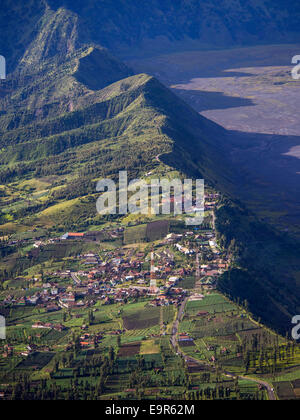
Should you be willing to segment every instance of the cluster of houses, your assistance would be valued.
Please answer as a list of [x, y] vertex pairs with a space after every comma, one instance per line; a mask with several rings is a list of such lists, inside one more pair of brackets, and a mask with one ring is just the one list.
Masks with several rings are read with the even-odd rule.
[[[37, 237], [33, 244], [33, 248], [39, 249], [41, 247], [46, 246], [50, 244], [54, 244], [61, 243], [68, 241], [76, 241], [93, 242], [100, 241], [104, 239], [117, 239], [123, 235], [124, 228], [120, 227], [112, 230], [94, 231], [89, 231], [84, 233], [78, 232], [67, 232], [61, 236], [57, 237], [49, 238], [46, 239], [42, 237]], [[9, 242], [9, 245], [24, 245], [25, 243], [32, 242], [31, 238], [28, 240], [24, 239], [22, 240], [14, 240]]]
[[41, 306], [46, 308], [48, 312], [53, 312], [59, 310], [59, 308], [55, 302], [56, 300], [56, 294], [52, 296], [52, 291], [45, 290], [41, 292], [38, 292], [31, 296], [27, 296], [15, 297], [12, 295], [8, 295], [3, 302], [4, 305], [14, 306], [18, 307], [27, 306]]
[[[143, 296], [154, 296], [153, 304], [157, 306], [175, 304], [179, 304], [184, 294], [179, 285], [182, 278], [192, 272], [185, 268], [175, 268], [175, 262], [174, 253], [167, 249], [154, 253], [155, 263], [152, 274], [149, 265], [149, 259], [144, 252], [138, 252], [131, 254], [121, 249], [107, 252], [105, 260], [101, 260], [100, 256], [92, 253], [77, 256], [81, 265], [88, 263], [85, 269], [74, 272], [68, 270], [46, 274], [54, 279], [40, 285], [41, 280], [33, 279], [35, 290], [41, 288], [32, 295], [28, 295], [30, 289], [24, 290], [24, 296], [16, 297], [9, 295], [3, 300], [4, 305], [15, 306], [34, 306], [45, 309], [49, 312], [54, 312], [64, 308], [88, 307], [100, 300], [105, 304], [120, 303], [125, 303], [130, 299], [136, 299]], [[149, 287], [153, 275], [162, 285], [154, 290]], [[70, 285], [66, 284], [70, 279]]]
[[183, 289], [178, 287], [172, 287], [164, 291], [160, 290], [159, 294], [155, 296], [153, 300], [150, 303], [151, 306], [165, 306], [174, 305], [177, 307], [179, 306], [185, 297], [187, 292]]
[[[169, 233], [161, 243], [162, 248], [151, 253], [151, 257], [144, 252], [140, 251], [121, 249], [108, 250], [100, 255], [92, 252], [74, 257], [78, 262], [81, 268], [76, 273], [69, 270], [63, 272], [47, 273], [50, 278], [59, 278], [39, 286], [41, 290], [30, 296], [27, 289], [22, 297], [7, 296], [3, 304], [13, 306], [21, 306], [30, 305], [44, 308], [49, 312], [54, 312], [64, 308], [88, 307], [100, 300], [105, 304], [120, 303], [125, 303], [130, 299], [134, 299], [144, 296], [153, 296], [151, 304], [156, 306], [171, 305], [178, 305], [185, 296], [185, 292], [180, 286], [180, 282], [183, 278], [194, 274], [191, 268], [176, 266], [176, 256], [179, 252], [187, 256], [192, 256], [204, 254], [206, 264], [200, 265], [198, 275], [201, 286], [208, 288], [214, 288], [218, 277], [228, 268], [228, 262], [218, 247], [214, 230], [195, 229], [179, 233]], [[49, 239], [46, 243], [72, 240], [97, 241], [103, 239], [103, 235], [113, 239], [123, 235], [124, 228], [116, 228], [115, 230], [81, 233], [69, 232], [58, 238]], [[211, 194], [204, 196], [207, 209], [214, 208], [219, 198], [218, 194]], [[46, 244], [40, 240], [35, 243], [35, 247], [38, 248]], [[34, 278], [33, 282], [40, 283], [40, 279]], [[35, 289], [39, 288], [35, 285]]]
[[[62, 309], [87, 308], [100, 301], [107, 305], [115, 303], [124, 303], [144, 297], [151, 297], [150, 306], [163, 306], [174, 305], [178, 307], [188, 294], [180, 285], [182, 279], [195, 274], [193, 269], [184, 264], [178, 268], [178, 252], [188, 257], [194, 257], [203, 254], [206, 264], [199, 264], [198, 280], [203, 288], [214, 288], [218, 277], [228, 268], [229, 262], [217, 245], [215, 234], [213, 230], [205, 230], [195, 229], [181, 233], [169, 233], [161, 243], [162, 247], [151, 252], [151, 258], [149, 253], [125, 248], [108, 250], [100, 255], [92, 252], [74, 257], [74, 262], [78, 261], [78, 268], [75, 273], [70, 270], [45, 273], [49, 278], [54, 279], [42, 284], [41, 278], [33, 278], [35, 292], [30, 297], [28, 290], [24, 291], [24, 296], [18, 297], [11, 295], [7, 296], [3, 303], [10, 306], [34, 306], [46, 309], [47, 312], [54, 312]], [[79, 233], [69, 232], [58, 238], [49, 239], [45, 241], [39, 240], [34, 243], [35, 251], [39, 252], [38, 248], [51, 243], [73, 240], [80, 241], [100, 241], [105, 233], [111, 239], [120, 237], [123, 233], [123, 227], [112, 231]], [[96, 345], [103, 339], [103, 332], [91, 335], [84, 332], [80, 338], [80, 344], [82, 348]], [[31, 328], [38, 329], [50, 329], [61, 331], [65, 329], [65, 325], [37, 322]], [[218, 200], [218, 194], [207, 194], [205, 207], [208, 211], [214, 208]], [[189, 334], [181, 333], [179, 337], [179, 342], [193, 345], [193, 339]], [[189, 299], [202, 300], [205, 296], [195, 293]], [[204, 311], [199, 311], [197, 317], [205, 317], [210, 314]], [[120, 330], [109, 333], [113, 334], [122, 334]], [[7, 349], [7, 355], [11, 350]]]
[[[63, 279], [65, 284], [68, 279], [73, 280], [73, 286], [60, 287], [60, 280], [54, 280], [41, 286], [41, 290], [30, 296], [26, 293], [21, 297], [7, 296], [3, 303], [7, 305], [18, 306], [32, 305], [46, 308], [49, 313], [65, 308], [69, 308], [89, 306], [98, 300], [103, 300], [107, 304], [118, 302], [125, 302], [129, 299], [147, 295], [156, 295], [157, 299], [152, 300], [154, 305], [161, 305], [178, 304], [182, 295], [179, 282], [185, 277], [193, 274], [191, 269], [184, 267], [176, 267], [176, 250], [186, 255], [193, 255], [206, 250], [218, 249], [213, 231], [207, 231], [199, 233], [195, 231], [188, 231], [181, 234], [170, 233], [162, 243], [171, 245], [152, 252], [154, 263], [150, 265], [150, 256], [141, 251], [119, 249], [109, 250], [104, 254], [88, 253], [75, 257], [83, 268], [75, 273], [69, 270], [58, 272], [48, 273], [49, 277], [57, 277]], [[200, 266], [201, 284], [210, 287], [214, 287], [217, 278], [229, 267], [225, 257], [213, 253], [210, 261]], [[160, 283], [160, 287], [150, 287], [153, 276]], [[68, 237], [73, 238], [75, 234], [71, 233]], [[84, 298], [93, 296], [94, 300]], [[34, 282], [40, 281], [37, 277]]]
[[72, 232], [68, 232], [63, 235], [59, 238], [56, 238], [62, 241], [73, 240], [82, 240], [86, 242], [91, 242], [100, 241], [100, 240], [105, 238], [116, 239], [122, 236], [124, 231], [124, 228], [120, 227], [113, 230], [97, 231], [90, 231], [83, 233]]
[[91, 347], [92, 346], [96, 346], [100, 343], [103, 338], [103, 337], [102, 333], [92, 334], [85, 333], [81, 336], [80, 337], [80, 344], [81, 348]]
[[214, 289], [216, 285], [218, 277], [219, 277], [228, 269], [229, 263], [226, 257], [222, 257], [224, 258], [217, 258], [213, 260], [206, 264], [202, 264], [200, 267], [200, 271], [201, 279], [200, 279], [198, 284], [202, 286], [205, 289]]
[[194, 345], [194, 339], [187, 333], [180, 333], [178, 337], [178, 339], [179, 343], [185, 345], [183, 344]]
[[205, 211], [213, 210], [216, 206], [219, 200], [220, 196], [220, 194], [216, 193], [209, 193], [205, 194]]

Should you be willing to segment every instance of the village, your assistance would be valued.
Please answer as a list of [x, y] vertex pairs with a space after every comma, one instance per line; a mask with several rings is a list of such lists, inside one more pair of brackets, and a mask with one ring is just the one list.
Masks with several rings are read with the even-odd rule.
[[[129, 397], [136, 396], [137, 388], [132, 385], [130, 370], [144, 360], [148, 360], [148, 370], [153, 375], [152, 384], [165, 383], [164, 372], [168, 372], [168, 380], [180, 387], [181, 381], [173, 377], [172, 370], [183, 363], [188, 373], [191, 383], [187, 389], [200, 391], [199, 381], [219, 383], [218, 365], [232, 360], [231, 371], [237, 363], [241, 372], [244, 366], [247, 351], [252, 350], [256, 339], [265, 346], [276, 339], [252, 320], [243, 306], [238, 306], [218, 292], [218, 281], [230, 268], [233, 256], [229, 250], [222, 247], [215, 226], [215, 211], [219, 201], [219, 194], [206, 194], [204, 225], [187, 227], [183, 220], [159, 220], [125, 226], [117, 222], [99, 231], [67, 232], [48, 238], [23, 239], [22, 244], [27, 250], [27, 255], [35, 264], [34, 269], [28, 271], [26, 276], [17, 278], [18, 286], [9, 283], [2, 292], [0, 304], [3, 312], [10, 314], [14, 327], [8, 325], [9, 339], [1, 349], [2, 365], [8, 367], [13, 363], [22, 371], [28, 367], [39, 377], [49, 376], [59, 382], [74, 378], [82, 359], [94, 363], [102, 363], [108, 357], [114, 357], [115, 368], [106, 376], [105, 391], [109, 394], [114, 392], [114, 380], [118, 383], [118, 389]], [[265, 399], [265, 387], [250, 380], [252, 396], [258, 390]], [[224, 374], [223, 383], [229, 382], [235, 390], [235, 382]], [[172, 363], [166, 368], [165, 353]], [[163, 392], [155, 387], [146, 392]], [[227, 396], [239, 391], [227, 390]], [[253, 360], [253, 372], [256, 368], [258, 362]], [[89, 377], [86, 367], [82, 377]], [[120, 385], [124, 376], [126, 385]]]
[[[16, 298], [12, 295], [8, 295], [2, 303], [5, 305], [18, 306], [28, 305], [46, 309], [50, 313], [64, 308], [69, 309], [77, 307], [90, 307], [97, 301], [102, 300], [104, 304], [119, 303], [125, 303], [129, 300], [144, 296], [149, 296], [153, 298], [151, 304], [158, 306], [162, 305], [179, 304], [185, 292], [180, 283], [186, 276], [197, 275], [197, 286], [202, 286], [205, 290], [214, 289], [217, 278], [228, 268], [228, 260], [222, 254], [217, 245], [213, 232], [199, 234], [191, 231], [182, 234], [169, 233], [156, 247], [155, 251], [145, 254], [145, 252], [120, 249], [111, 250], [104, 253], [104, 257], [94, 253], [79, 255], [71, 259], [86, 268], [76, 271], [70, 270], [44, 273], [47, 277], [53, 279], [41, 284], [41, 278], [33, 278], [29, 281], [29, 285], [40, 290], [34, 294], [29, 296], [25, 293], [20, 297]], [[186, 266], [178, 267], [178, 253], [182, 256], [187, 263]], [[62, 282], [69, 285], [61, 287]]]
[[[97, 311], [98, 305], [124, 305], [128, 303], [146, 299], [149, 307], [164, 307], [173, 306], [177, 309], [187, 296], [190, 300], [201, 299], [202, 294], [197, 294], [196, 290], [208, 293], [216, 288], [217, 280], [229, 266], [228, 255], [219, 248], [216, 239], [216, 235], [211, 222], [211, 227], [203, 229], [196, 228], [183, 230], [179, 233], [171, 232], [151, 245], [140, 247], [119, 247], [112, 249], [102, 249], [100, 253], [90, 252], [69, 257], [73, 265], [79, 269], [55, 270], [48, 270], [41, 275], [28, 279], [27, 287], [23, 288], [23, 294], [17, 297], [12, 293], [7, 294], [1, 304], [8, 308], [33, 307], [40, 313], [52, 313], [69, 311]], [[124, 233], [124, 227], [119, 227], [103, 232], [90, 232], [84, 233], [68, 232], [59, 237], [52, 238], [45, 241], [39, 240], [34, 242], [31, 252], [33, 256], [48, 244], [80, 243], [84, 241], [95, 243], [103, 238], [119, 239]], [[58, 323], [44, 322], [37, 319], [32, 325], [33, 329], [51, 329], [62, 331], [67, 328], [62, 321]], [[206, 210], [208, 215], [212, 213], [216, 204], [218, 195], [207, 196]], [[194, 293], [185, 287], [185, 279], [193, 279]], [[87, 325], [83, 322], [81, 330], [87, 329]], [[87, 346], [83, 335], [82, 346]], [[111, 332], [121, 334], [121, 330]], [[35, 289], [35, 293], [30, 292]]]

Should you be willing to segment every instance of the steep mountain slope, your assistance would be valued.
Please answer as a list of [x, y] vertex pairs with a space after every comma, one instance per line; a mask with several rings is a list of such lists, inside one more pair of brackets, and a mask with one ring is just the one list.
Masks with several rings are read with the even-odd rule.
[[[182, 43], [190, 48], [202, 46], [218, 47], [234, 45], [246, 45], [262, 43], [284, 43], [298, 41], [299, 33], [300, 4], [291, 0], [250, 0], [246, 2], [242, 0], [166, 0], [162, 2], [158, 0], [85, 0], [39, 0], [17, 1], [2, 0], [0, 6], [0, 27], [5, 36], [0, 37], [0, 51], [8, 60], [8, 70], [13, 69], [43, 25], [47, 28], [47, 39], [41, 40], [44, 46], [50, 41], [58, 37], [56, 20], [49, 18], [49, 13], [59, 11], [61, 7], [73, 13], [73, 20], [65, 20], [64, 34], [69, 40], [68, 46], [61, 49], [62, 55], [73, 46], [80, 47], [88, 43], [94, 42], [122, 55], [150, 54], [154, 51], [165, 52], [165, 49], [172, 49], [174, 44], [177, 50]], [[44, 52], [50, 57], [53, 51], [47, 46]]]
[[0, 25], [1, 29], [0, 44], [0, 54], [6, 58], [7, 62], [8, 72], [11, 72], [15, 67], [18, 62], [23, 55], [29, 44], [38, 32], [40, 20], [46, 9], [46, 3], [42, 0], [28, 0], [25, 2], [19, 0], [14, 2], [7, 0], [2, 0], [0, 4]]
[[[105, 175], [116, 175], [118, 170], [127, 168], [132, 176], [142, 175], [147, 167], [152, 166], [159, 154], [174, 152], [167, 159], [174, 164], [178, 164], [195, 172], [201, 170], [214, 183], [229, 184], [232, 176], [223, 163], [220, 155], [213, 147], [213, 137], [222, 138], [223, 130], [201, 117], [156, 80], [146, 75], [131, 76], [131, 70], [117, 60], [106, 50], [96, 44], [87, 44], [78, 48], [78, 18], [74, 13], [62, 8], [54, 11], [46, 7], [37, 31], [5, 83], [0, 100], [0, 165], [0, 178], [2, 183], [18, 185], [23, 179], [32, 180], [41, 177], [50, 177], [50, 195], [40, 200], [26, 200], [12, 212], [7, 208], [2, 217], [6, 221], [29, 225], [40, 218], [45, 222], [42, 212], [49, 207], [57, 205], [62, 200], [79, 198], [95, 192], [95, 179]], [[76, 225], [78, 218], [66, 217], [61, 214], [53, 221], [64, 229], [66, 223]], [[95, 205], [86, 205], [91, 209], [86, 213], [95, 215]], [[218, 162], [217, 169], [213, 169], [213, 158]], [[188, 164], [182, 165], [184, 155]], [[53, 226], [52, 221], [47, 219], [48, 226]], [[14, 224], [10, 229], [17, 229]]]
[[81, 36], [85, 39], [91, 39], [116, 51], [122, 52], [125, 48], [130, 55], [132, 47], [135, 53], [142, 44], [146, 50], [139, 53], [146, 53], [154, 48], [163, 49], [178, 41], [191, 40], [199, 41], [203, 45], [216, 46], [272, 42], [285, 42], [297, 39], [300, 10], [299, 4], [289, 0], [250, 0], [246, 2], [242, 0], [166, 0], [162, 1], [156, 0], [100, 0], [102, 1], [88, 0], [83, 3], [79, 0], [49, 0], [50, 5], [54, 7], [64, 6], [78, 14], [82, 19]]
[[[94, 44], [84, 44], [80, 41], [79, 20], [77, 15], [63, 8], [54, 11], [45, 5], [44, 13], [37, 25], [38, 29], [33, 38], [28, 44], [13, 73], [9, 74], [0, 103], [0, 121], [1, 145], [0, 162], [2, 166], [1, 177], [3, 181], [13, 179], [21, 170], [23, 174], [37, 171], [41, 167], [54, 176], [60, 157], [77, 147], [108, 139], [121, 139], [146, 138], [159, 139], [151, 154], [153, 159], [159, 152], [165, 151], [161, 144], [177, 139], [173, 160], [182, 161], [181, 154], [189, 152], [196, 162], [197, 141], [201, 140], [201, 158], [197, 163], [197, 168], [210, 173], [211, 182], [228, 182], [230, 175], [223, 165], [217, 151], [213, 151], [212, 137], [222, 138], [223, 130], [200, 116], [180, 100], [156, 80], [144, 75], [137, 76], [127, 79], [132, 73], [125, 65], [116, 59], [106, 49]], [[51, 156], [58, 156], [52, 172], [44, 166], [43, 159], [47, 159], [48, 163]], [[219, 160], [218, 170], [212, 170], [212, 157]], [[105, 86], [124, 78], [124, 80], [102, 90]], [[70, 163], [64, 172], [72, 172]]]
[[[152, 77], [145, 75], [137, 75], [113, 84], [102, 90], [93, 92], [83, 89], [82, 96], [67, 99], [74, 104], [71, 110], [64, 101], [60, 107], [53, 103], [53, 109], [47, 113], [42, 111], [50, 108], [51, 104], [39, 104], [38, 114], [34, 107], [24, 115], [21, 110], [17, 115], [5, 114], [0, 120], [0, 124], [2, 128], [0, 162], [2, 166], [1, 175], [2, 181], [10, 181], [18, 176], [18, 168], [23, 167], [23, 174], [33, 175], [42, 170], [44, 175], [57, 175], [60, 162], [75, 154], [78, 146], [92, 157], [91, 149], [113, 153], [115, 148], [121, 154], [123, 146], [129, 155], [124, 159], [114, 163], [115, 170], [127, 167], [138, 175], [140, 167], [145, 172], [144, 163], [153, 161], [158, 154], [163, 155], [161, 159], [186, 171], [199, 174], [199, 171], [216, 185], [229, 183], [230, 173], [222, 162], [221, 155], [214, 149], [212, 136], [217, 135], [222, 138], [223, 130], [199, 115]], [[94, 168], [91, 161], [88, 162], [90, 175], [100, 175], [96, 160]], [[64, 169], [64, 173], [73, 173], [72, 160]], [[51, 156], [55, 157], [55, 164], [51, 170], [45, 163], [51, 162]], [[80, 168], [82, 156], [78, 155], [74, 162]], [[101, 165], [101, 175], [105, 173], [105, 165]], [[183, 155], [187, 156], [184, 164]], [[74, 95], [79, 93], [74, 89]]]
[[248, 309], [265, 323], [284, 334], [289, 331], [292, 317], [298, 312], [300, 307], [299, 280], [298, 274], [300, 245], [275, 231], [272, 227], [258, 221], [255, 216], [239, 203], [225, 199], [216, 213], [216, 228], [218, 232], [220, 242], [235, 254], [235, 261], [231, 270], [223, 275], [219, 282], [219, 290], [241, 303], [245, 301]]

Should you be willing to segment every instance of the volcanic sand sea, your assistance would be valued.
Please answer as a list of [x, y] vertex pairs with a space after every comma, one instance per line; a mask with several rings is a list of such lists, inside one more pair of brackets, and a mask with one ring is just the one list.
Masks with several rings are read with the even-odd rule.
[[236, 194], [263, 219], [274, 224], [282, 230], [287, 230], [300, 235], [300, 190], [299, 186], [300, 162], [300, 124], [299, 113], [300, 81], [292, 78], [292, 57], [300, 54], [300, 44], [295, 45], [265, 45], [224, 50], [196, 51], [184, 51], [147, 58], [137, 57], [126, 62], [137, 72], [146, 72], [152, 74], [173, 90], [202, 115], [227, 129], [227, 137], [223, 139], [225, 154], [237, 173]]

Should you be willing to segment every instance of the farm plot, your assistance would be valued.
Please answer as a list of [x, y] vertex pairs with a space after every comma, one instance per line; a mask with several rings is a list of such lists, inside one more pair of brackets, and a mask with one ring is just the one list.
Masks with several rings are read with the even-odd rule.
[[14, 308], [14, 309], [9, 315], [6, 322], [7, 322], [7, 326], [11, 325], [15, 326], [19, 324], [23, 323], [26, 318], [31, 316], [33, 311], [34, 310], [30, 307], [27, 307], [23, 306], [25, 307]]
[[190, 340], [188, 341], [179, 341], [180, 346], [183, 347], [195, 347], [195, 345], [194, 341]]
[[[108, 393], [116, 393], [120, 394], [120, 390], [123, 392], [127, 387], [128, 389], [129, 378], [129, 374], [115, 374], [110, 376], [106, 382], [106, 388]], [[125, 394], [124, 397], [125, 399]]]
[[123, 322], [125, 329], [130, 330], [139, 330], [155, 326], [159, 324], [160, 316], [160, 308], [153, 307], [149, 308], [145, 308], [136, 312], [132, 313], [129, 315], [123, 317]]
[[146, 241], [147, 231], [147, 224], [142, 224], [144, 225], [140, 225], [126, 228], [125, 232], [124, 233], [124, 244], [132, 244], [136, 243], [145, 242]]
[[137, 355], [140, 353], [141, 343], [129, 343], [131, 344], [126, 344], [121, 346], [120, 351], [119, 349], [118, 357], [128, 357]]
[[182, 287], [184, 289], [193, 289], [195, 288], [196, 278], [193, 276], [188, 276], [190, 277], [185, 277], [180, 283], [180, 287]]
[[148, 328], [140, 329], [128, 330], [125, 334], [125, 339], [127, 339], [131, 341], [143, 340], [152, 336], [160, 333], [160, 325], [156, 325]]
[[175, 309], [174, 306], [168, 306], [163, 308], [163, 319], [164, 323], [168, 324], [172, 322], [174, 318], [175, 313]]
[[252, 324], [252, 328], [246, 329], [246, 327], [243, 331], [239, 331], [238, 334], [240, 336], [242, 340], [246, 340], [251, 341], [255, 336], [257, 340], [262, 341], [262, 340], [270, 345], [273, 345], [275, 340], [275, 336], [270, 333], [262, 328], [257, 328], [256, 324]]
[[187, 364], [188, 372], [191, 373], [198, 373], [206, 371], [208, 369], [207, 365], [201, 364], [194, 362], [188, 362]]
[[227, 312], [228, 311], [232, 311], [236, 310], [235, 305], [229, 302], [222, 296], [218, 294], [214, 294], [207, 296], [201, 301], [188, 301], [186, 312], [190, 315], [195, 316], [200, 311], [205, 311], [211, 314]]
[[285, 400], [296, 399], [296, 396], [293, 389], [291, 382], [287, 381], [283, 381], [285, 382], [280, 382], [275, 385], [277, 394], [280, 400]]
[[293, 381], [292, 382], [293, 388], [300, 388], [300, 379], [298, 379]]
[[142, 341], [140, 352], [141, 355], [152, 354], [157, 354], [160, 352], [160, 348], [158, 344], [157, 344], [155, 340], [147, 340], [143, 342]]
[[236, 321], [225, 321], [218, 323], [212, 322], [203, 324], [202, 320], [200, 321], [196, 320], [193, 325], [194, 325], [193, 332], [199, 338], [208, 336], [209, 337], [213, 336], [218, 337], [222, 340], [223, 339], [226, 341], [239, 341], [235, 333], [241, 331], [244, 326], [242, 322]]
[[13, 235], [12, 235], [11, 239], [14, 240], [19, 240], [40, 238], [46, 235], [46, 233], [47, 233], [45, 229], [35, 229], [33, 230], [24, 232], [20, 232]]
[[297, 398], [300, 399], [300, 379], [298, 379], [292, 382], [293, 390]]
[[242, 358], [232, 357], [233, 358], [229, 358], [222, 361], [222, 364], [226, 367], [230, 367], [230, 369], [231, 371], [236, 370], [239, 372], [243, 369], [244, 363]]
[[164, 238], [169, 232], [169, 221], [167, 220], [160, 220], [162, 221], [158, 221], [152, 222], [147, 224], [146, 235], [147, 240], [151, 242]]
[[45, 366], [51, 361], [55, 354], [56, 353], [44, 352], [37, 352], [30, 355], [17, 366], [17, 369], [41, 369]]
[[237, 342], [238, 340], [237, 336], [235, 335], [237, 334], [230, 334], [232, 335], [228, 335], [220, 336], [219, 339], [225, 342]]
[[94, 313], [94, 324], [101, 324], [110, 322], [112, 318], [111, 317], [107, 312], [103, 311], [99, 311]]
[[68, 330], [61, 331], [51, 330], [44, 337], [47, 342], [51, 344], [59, 342], [62, 339], [68, 334]]
[[[137, 358], [137, 354], [136, 354], [132, 356], [124, 356], [120, 357], [119, 354], [117, 360], [118, 371], [119, 373], [124, 372], [128, 372], [129, 366], [132, 372], [136, 369], [138, 362]], [[145, 361], [145, 368], [147, 369], [151, 367], [151, 368], [160, 367], [162, 366], [162, 361], [161, 354], [157, 353], [153, 354], [143, 354], [143, 358]]]

